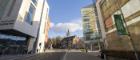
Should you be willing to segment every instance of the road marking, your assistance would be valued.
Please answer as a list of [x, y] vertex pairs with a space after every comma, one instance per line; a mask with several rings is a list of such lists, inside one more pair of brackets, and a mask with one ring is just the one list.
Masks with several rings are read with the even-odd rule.
[[65, 54], [62, 59], [62, 60], [66, 60], [66, 58], [68, 53], [67, 50]]

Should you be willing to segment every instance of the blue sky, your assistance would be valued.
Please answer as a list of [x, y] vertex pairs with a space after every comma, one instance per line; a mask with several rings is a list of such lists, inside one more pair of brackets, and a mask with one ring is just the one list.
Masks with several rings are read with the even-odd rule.
[[72, 35], [82, 36], [82, 24], [80, 9], [83, 7], [88, 5], [92, 3], [92, 0], [48, 0], [48, 3], [50, 7], [50, 11], [49, 15], [52, 23], [51, 24], [52, 26], [49, 32], [49, 37], [64, 36], [66, 35], [66, 32], [68, 28], [71, 32], [71, 36]]

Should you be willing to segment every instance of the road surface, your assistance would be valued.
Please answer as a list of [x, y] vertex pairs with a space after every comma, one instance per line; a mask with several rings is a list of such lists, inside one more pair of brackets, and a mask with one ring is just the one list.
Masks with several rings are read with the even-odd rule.
[[32, 55], [24, 55], [10, 56], [2, 56], [1, 55], [0, 60], [102, 60], [100, 58], [95, 55], [97, 54], [92, 53], [78, 52], [46, 52], [48, 53], [44, 53]]

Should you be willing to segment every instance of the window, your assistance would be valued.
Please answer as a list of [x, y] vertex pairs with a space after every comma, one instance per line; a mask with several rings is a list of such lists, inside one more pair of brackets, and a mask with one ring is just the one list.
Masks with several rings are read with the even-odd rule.
[[37, 0], [32, 0], [32, 2], [36, 5], [37, 4]]
[[8, 4], [9, 0], [0, 0], [0, 19], [4, 14], [4, 12]]
[[35, 8], [31, 3], [29, 10], [29, 11], [26, 16], [26, 20], [25, 21], [30, 24], [32, 24], [32, 23], [34, 16], [35, 12]]
[[89, 19], [84, 19], [85, 23], [87, 21], [88, 23]]

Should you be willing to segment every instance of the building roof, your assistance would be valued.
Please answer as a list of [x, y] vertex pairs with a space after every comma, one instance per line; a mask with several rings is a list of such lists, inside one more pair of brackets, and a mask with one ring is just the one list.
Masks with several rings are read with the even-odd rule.
[[66, 37], [61, 41], [72, 40], [77, 36], [68, 36], [70, 37]]

